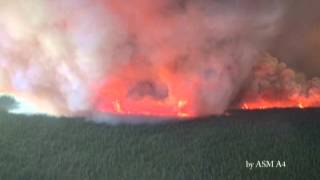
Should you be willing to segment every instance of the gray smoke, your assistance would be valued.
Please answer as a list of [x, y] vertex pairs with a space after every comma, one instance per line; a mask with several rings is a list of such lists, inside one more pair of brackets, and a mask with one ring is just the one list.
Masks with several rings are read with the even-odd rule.
[[320, 47], [320, 14], [319, 9], [320, 5], [320, 1], [316, 0], [301, 1], [299, 0], [286, 0], [286, 10], [284, 14], [284, 19], [279, 32], [272, 45], [270, 46], [269, 51], [272, 55], [285, 62], [291, 67], [306, 74], [308, 78], [312, 78], [314, 76], [320, 76], [320, 71], [318, 67], [320, 66], [320, 55], [319, 51]]

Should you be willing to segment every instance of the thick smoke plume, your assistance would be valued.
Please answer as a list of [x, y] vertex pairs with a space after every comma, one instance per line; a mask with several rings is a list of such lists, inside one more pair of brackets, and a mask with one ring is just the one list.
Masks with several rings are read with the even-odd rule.
[[309, 79], [306, 78], [305, 74], [297, 72], [290, 68], [284, 63], [279, 62], [279, 60], [269, 55], [267, 55], [261, 59], [261, 61], [255, 67], [252, 75], [248, 80], [248, 85], [243, 89], [243, 93], [238, 94], [241, 100], [237, 107], [241, 107], [244, 109], [255, 109], [278, 108], [284, 108], [297, 107], [301, 108], [314, 107], [320, 107], [320, 78], [316, 77]]
[[60, 0], [54, 1], [32, 0], [28, 1], [10, 0], [5, 1], [1, 1], [0, 10], [0, 91], [5, 92], [13, 92], [30, 100], [49, 113], [66, 115], [85, 111], [92, 110], [90, 97], [93, 93], [91, 90], [91, 84], [101, 78], [112, 61], [113, 52], [116, 44], [124, 35], [120, 34], [112, 20], [101, 4], [85, 0], [77, 1], [72, 0], [64, 1]]
[[[252, 73], [252, 69], [266, 50], [280, 54], [271, 48], [284, 34], [287, 26], [286, 22], [292, 18], [292, 11], [298, 11], [291, 1], [241, 0], [217, 1], [201, 0], [163, 0], [159, 1], [141, 0], [126, 1], [122, 0], [56, 0], [52, 1], [38, 0], [2, 0], [0, 4], [0, 92], [11, 92], [29, 99], [49, 113], [64, 115], [84, 114], [99, 111], [158, 115], [198, 115], [222, 113], [238, 95], [244, 84]], [[315, 23], [311, 21], [306, 28], [313, 28]], [[300, 31], [298, 26], [292, 31]], [[315, 29], [314, 36], [318, 37]]]

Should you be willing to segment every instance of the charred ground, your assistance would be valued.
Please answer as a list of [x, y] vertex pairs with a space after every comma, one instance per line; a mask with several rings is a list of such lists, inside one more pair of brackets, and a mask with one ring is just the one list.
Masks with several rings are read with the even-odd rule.
[[[131, 180], [136, 179], [157, 180], [222, 179], [316, 179], [319, 171], [320, 155], [320, 109], [284, 109], [282, 110], [247, 111], [231, 111], [228, 116], [199, 118], [195, 121], [169, 123], [153, 125], [119, 125], [115, 126], [84, 121], [84, 118], [56, 118], [44, 116], [34, 116], [14, 115], [1, 112], [0, 121], [0, 179], [42, 179], [94, 179]], [[287, 167], [282, 169], [255, 169], [251, 171], [245, 168], [245, 160], [251, 161], [264, 160], [275, 160], [286, 161]]]

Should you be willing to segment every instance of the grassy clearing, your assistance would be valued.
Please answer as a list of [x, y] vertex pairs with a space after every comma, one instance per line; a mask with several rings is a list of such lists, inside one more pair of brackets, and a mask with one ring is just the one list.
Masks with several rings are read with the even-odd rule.
[[[259, 112], [233, 112], [231, 116], [227, 117], [206, 118], [198, 121], [157, 125], [121, 125], [115, 126], [86, 122], [81, 119], [54, 118], [43, 116], [34, 116], [12, 115], [1, 113], [0, 118], [0, 180], [16, 179], [27, 180], [67, 179], [118, 180], [195, 180], [230, 179], [319, 179], [320, 153], [320, 110], [278, 110]], [[281, 169], [255, 169], [251, 171], [245, 168], [245, 160], [253, 161], [262, 160], [277, 160], [286, 161], [288, 167]]]

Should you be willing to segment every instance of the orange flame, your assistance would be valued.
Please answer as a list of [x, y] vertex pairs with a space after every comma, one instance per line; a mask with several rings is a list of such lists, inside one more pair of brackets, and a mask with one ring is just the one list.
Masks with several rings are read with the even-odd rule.
[[166, 97], [156, 98], [148, 94], [135, 97], [131, 97], [129, 93], [130, 91], [130, 87], [134, 86], [139, 80], [151, 76], [143, 74], [143, 72], [133, 66], [126, 66], [111, 76], [104, 82], [102, 82], [100, 86], [94, 88], [96, 95], [95, 99], [94, 99], [97, 110], [102, 112], [132, 115], [160, 116], [173, 117], [179, 117], [183, 118], [187, 117], [191, 117], [195, 115], [194, 108], [192, 102], [192, 92], [182, 88], [185, 86], [180, 84], [185, 82], [185, 81], [165, 70], [161, 69], [157, 69], [154, 71], [156, 79], [155, 81], [163, 81], [168, 90]]
[[283, 108], [298, 108], [302, 109], [314, 107], [318, 107], [311, 101], [289, 101], [290, 100], [284, 101], [274, 101], [262, 100], [258, 100], [260, 101], [245, 102], [240, 105], [241, 109], [246, 110], [250, 110], [259, 109], [263, 110], [264, 109]]
[[114, 111], [118, 113], [122, 113], [123, 111], [120, 103], [118, 102], [120, 101], [115, 100], [117, 101], [113, 102], [114, 107]]

